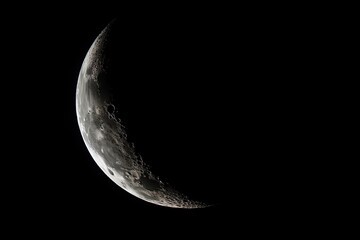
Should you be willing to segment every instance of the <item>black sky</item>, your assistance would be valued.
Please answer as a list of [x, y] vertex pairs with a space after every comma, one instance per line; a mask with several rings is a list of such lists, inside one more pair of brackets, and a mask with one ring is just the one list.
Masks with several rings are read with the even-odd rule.
[[[276, 61], [280, 64], [286, 63], [288, 58], [286, 48], [281, 50], [281, 58], [274, 57], [289, 35], [282, 33], [287, 27], [276, 28], [277, 19], [272, 14], [246, 13], [246, 11], [212, 12], [191, 17], [193, 13], [176, 15], [187, 21], [198, 22], [198, 28], [216, 26], [223, 31], [216, 36], [227, 51], [227, 78], [232, 79], [229, 92], [223, 91], [221, 96], [233, 96], [232, 104], [224, 115], [229, 118], [226, 128], [228, 132], [226, 160], [219, 160], [220, 182], [223, 187], [225, 204], [213, 208], [194, 210], [182, 210], [159, 207], [136, 198], [115, 185], [99, 168], [92, 159], [81, 137], [77, 123], [75, 109], [75, 92], [78, 74], [85, 55], [94, 40], [100, 32], [120, 12], [99, 10], [94, 7], [87, 11], [75, 13], [44, 11], [38, 13], [15, 16], [2, 22], [3, 57], [6, 61], [2, 90], [4, 130], [6, 139], [3, 174], [5, 208], [10, 208], [10, 213], [5, 216], [9, 224], [24, 226], [32, 222], [53, 232], [69, 232], [85, 224], [83, 231], [90, 231], [96, 226], [121, 234], [124, 226], [137, 228], [150, 227], [154, 233], [165, 227], [181, 232], [193, 229], [198, 233], [226, 230], [218, 224], [225, 224], [227, 229], [249, 232], [258, 228], [267, 229], [271, 226], [277, 228], [295, 216], [301, 207], [293, 202], [300, 197], [288, 190], [295, 186], [283, 180], [295, 172], [295, 163], [282, 160], [294, 154], [288, 149], [294, 147], [288, 141], [291, 124], [282, 117], [291, 120], [293, 116], [283, 114], [283, 110], [289, 107], [286, 102], [276, 106], [288, 92], [278, 91], [283, 85], [269, 80], [286, 76], [288, 71], [278, 71]], [[153, 17], [166, 19], [173, 14], [172, 10], [163, 15], [146, 13], [120, 14], [124, 24], [131, 25], [134, 21], [141, 22]], [[227, 41], [221, 37], [234, 37]], [[301, 157], [296, 155], [296, 162]]]

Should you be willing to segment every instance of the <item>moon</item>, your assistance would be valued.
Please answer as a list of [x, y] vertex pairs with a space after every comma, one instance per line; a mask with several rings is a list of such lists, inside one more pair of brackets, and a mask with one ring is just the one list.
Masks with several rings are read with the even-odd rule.
[[[212, 203], [200, 198], [194, 199], [178, 188], [167, 178], [162, 176], [160, 171], [154, 167], [153, 160], [136, 150], [142, 147], [136, 145], [135, 141], [130, 141], [130, 137], [136, 140], [136, 136], [129, 134], [132, 122], [121, 117], [126, 115], [129, 107], [136, 112], [138, 108], [136, 106], [147, 104], [153, 100], [152, 93], [145, 95], [138, 91], [145, 91], [151, 79], [145, 79], [146, 85], [142, 90], [138, 90], [140, 86], [137, 81], [137, 72], [145, 72], [143, 76], [154, 74], [150, 68], [140, 68], [139, 63], [133, 60], [143, 56], [138, 52], [144, 52], [148, 46], [141, 43], [144, 36], [134, 42], [128, 31], [122, 29], [118, 20], [112, 20], [97, 37], [88, 51], [82, 64], [78, 79], [76, 91], [76, 115], [81, 134], [86, 146], [92, 157], [101, 170], [115, 183], [129, 193], [143, 200], [157, 205], [174, 208], [202, 208], [212, 206]], [[142, 109], [136, 117], [136, 121], [150, 122], [157, 114], [156, 109], [147, 114], [150, 120], [146, 120]], [[152, 148], [154, 159], [168, 148], [159, 144], [158, 149]], [[150, 140], [158, 135], [157, 131], [144, 130]], [[131, 53], [134, 45], [143, 50]], [[165, 164], [170, 165], [172, 156], [168, 156]], [[120, 31], [119, 38], [113, 36]], [[118, 40], [128, 38], [125, 43]], [[186, 171], [182, 175], [186, 177]], [[143, 54], [146, 59], [147, 54]], [[134, 104], [137, 101], [141, 103]]]

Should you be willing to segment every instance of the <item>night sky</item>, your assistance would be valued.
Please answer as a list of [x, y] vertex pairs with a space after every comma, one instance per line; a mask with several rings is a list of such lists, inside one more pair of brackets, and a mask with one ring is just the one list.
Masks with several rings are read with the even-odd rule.
[[[180, 14], [187, 21], [197, 21], [199, 29], [204, 26], [210, 29], [212, 24], [218, 24], [217, 28], [223, 30], [215, 36], [224, 47], [226, 59], [222, 61], [227, 68], [222, 77], [220, 72], [214, 77], [232, 79], [221, 81], [219, 97], [227, 98], [231, 103], [221, 114], [226, 135], [222, 135], [221, 147], [227, 148], [224, 155], [227, 159], [218, 159], [219, 183], [216, 187], [223, 187], [223, 204], [211, 208], [188, 210], [165, 208], [148, 203], [129, 194], [112, 182], [97, 166], [86, 148], [78, 128], [75, 109], [75, 93], [78, 75], [86, 53], [94, 40], [103, 28], [113, 19], [119, 16], [118, 12], [110, 12], [92, 7], [89, 11], [69, 14], [65, 11], [58, 13], [47, 11], [17, 16], [2, 22], [3, 57], [7, 62], [3, 70], [8, 79], [2, 79], [3, 126], [6, 140], [3, 174], [4, 208], [10, 211], [5, 217], [11, 226], [26, 226], [31, 223], [37, 226], [29, 231], [36, 233], [48, 229], [54, 233], [67, 233], [74, 230], [81, 232], [97, 231], [110, 232], [121, 237], [127, 227], [140, 232], [142, 228], [152, 229], [147, 235], [158, 235], [163, 228], [184, 233], [191, 229], [197, 233], [222, 232], [256, 232], [258, 228], [270, 230], [277, 223], [282, 226], [299, 209], [292, 203], [298, 196], [286, 192], [295, 186], [283, 180], [291, 175], [295, 165], [284, 160], [290, 156], [292, 146], [288, 141], [291, 116], [283, 113], [289, 106], [281, 101], [287, 93], [279, 91], [280, 83], [268, 82], [275, 77], [283, 78], [287, 73], [278, 74], [274, 58], [269, 58], [278, 48], [279, 42], [273, 40], [277, 35], [277, 30], [258, 12], [255, 18], [252, 14], [242, 15], [219, 13], [200, 15], [194, 18]], [[123, 14], [124, 23], [131, 26], [132, 21], [146, 21], [152, 14], [138, 14]], [[286, 51], [278, 62], [286, 62]], [[171, 16], [171, 11], [163, 17]]]

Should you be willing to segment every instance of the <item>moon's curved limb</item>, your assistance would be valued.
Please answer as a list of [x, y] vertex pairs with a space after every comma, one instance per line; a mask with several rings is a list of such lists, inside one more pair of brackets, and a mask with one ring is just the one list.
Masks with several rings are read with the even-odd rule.
[[196, 208], [207, 207], [208, 205], [201, 202], [193, 201], [183, 194], [175, 190], [167, 183], [162, 181], [159, 176], [155, 176], [151, 171], [150, 167], [145, 163], [140, 155], [136, 153], [133, 145], [127, 141], [125, 128], [112, 112], [109, 112], [109, 107], [113, 109], [115, 108], [103, 94], [100, 81], [104, 81], [98, 77], [105, 71], [105, 59], [104, 46], [107, 40], [108, 32], [112, 26], [111, 22], [97, 37], [88, 51], [84, 60], [79, 74], [76, 92], [76, 108], [77, 118], [82, 137], [91, 155], [97, 164], [109, 178], [126, 191], [139, 198], [148, 202], [163, 206], [177, 208]]

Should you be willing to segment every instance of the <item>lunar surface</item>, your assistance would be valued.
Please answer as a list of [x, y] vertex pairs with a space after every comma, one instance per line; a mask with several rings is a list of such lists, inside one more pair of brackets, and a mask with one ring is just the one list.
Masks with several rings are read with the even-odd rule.
[[[203, 201], [194, 200], [178, 189], [165, 179], [153, 172], [152, 167], [142, 155], [137, 150], [137, 145], [128, 140], [127, 125], [118, 117], [117, 113], [121, 113], [122, 107], [126, 102], [118, 103], [113, 99], [116, 94], [121, 95], [128, 90], [123, 88], [120, 92], [113, 93], [111, 86], [111, 82], [115, 82], [130, 81], [125, 79], [112, 79], [109, 74], [110, 69], [108, 43], [111, 39], [111, 34], [115, 24], [112, 22], [102, 31], [93, 43], [88, 51], [84, 60], [79, 74], [76, 92], [76, 110], [78, 123], [82, 136], [87, 148], [96, 163], [107, 176], [120, 187], [136, 197], [151, 203], [163, 206], [175, 208], [202, 208], [212, 205]], [[126, 66], [119, 66], [115, 70], [121, 72], [121, 68]]]

